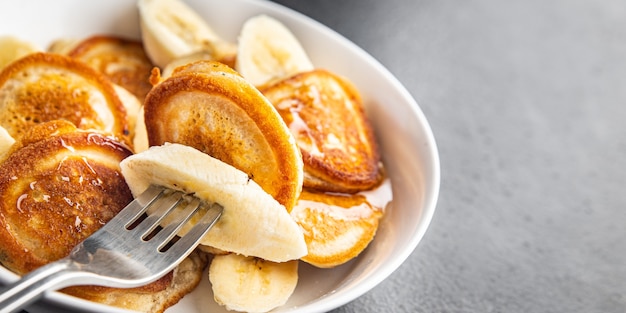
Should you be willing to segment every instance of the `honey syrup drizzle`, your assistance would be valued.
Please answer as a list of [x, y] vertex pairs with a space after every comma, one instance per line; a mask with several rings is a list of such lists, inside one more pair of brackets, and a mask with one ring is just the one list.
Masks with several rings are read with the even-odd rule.
[[307, 213], [318, 215], [325, 215], [336, 219], [349, 221], [369, 219], [373, 214], [379, 213], [381, 216], [392, 200], [392, 192], [390, 180], [387, 177], [381, 184], [372, 190], [364, 191], [354, 194], [323, 192], [308, 190], [303, 190], [301, 197], [292, 212], [299, 219], [296, 215]]

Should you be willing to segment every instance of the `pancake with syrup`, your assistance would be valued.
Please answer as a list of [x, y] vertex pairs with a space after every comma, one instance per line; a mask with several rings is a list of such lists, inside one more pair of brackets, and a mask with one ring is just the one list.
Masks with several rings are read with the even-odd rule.
[[15, 61], [0, 72], [0, 126], [4, 127], [13, 138], [18, 139], [31, 127], [39, 123], [60, 119], [68, 120], [81, 129], [91, 129], [102, 130], [128, 140], [129, 130], [126, 111], [113, 86], [108, 79], [89, 66], [84, 63], [69, 57], [51, 53], [34, 53]]
[[296, 202], [302, 187], [302, 160], [294, 139], [289, 130], [275, 109], [259, 91], [228, 66], [217, 62], [207, 61], [199, 61], [176, 68], [171, 76], [160, 83], [158, 75], [153, 78], [156, 84], [147, 96], [144, 104], [145, 114], [145, 123], [149, 145], [154, 146], [162, 145], [167, 142], [191, 146], [244, 172], [289, 211]]
[[86, 63], [101, 73], [102, 73], [114, 83], [128, 90], [142, 102], [146, 95], [152, 87], [149, 81], [151, 71], [154, 66], [146, 54], [141, 41], [133, 40], [116, 36], [100, 35], [96, 35], [87, 38], [78, 42], [66, 55]]
[[276, 108], [294, 136], [302, 154], [304, 165], [304, 187], [318, 190], [351, 193], [372, 188], [379, 184], [384, 177], [377, 144], [374, 137], [372, 128], [365, 114], [359, 92], [345, 79], [328, 71], [319, 69], [300, 73], [259, 89]]
[[[0, 165], [0, 263], [13, 272], [22, 275], [50, 262], [55, 261], [68, 255], [72, 248], [106, 223], [132, 200], [132, 195], [119, 168], [120, 161], [132, 154], [128, 147], [114, 137], [102, 132], [78, 130], [71, 122], [56, 120], [35, 125], [11, 146], [5, 159]], [[168, 306], [175, 303], [196, 286], [207, 263], [206, 257], [196, 253], [175, 270], [154, 283], [131, 289], [121, 289], [91, 286], [79, 286], [67, 288], [63, 292], [90, 300], [134, 310], [161, 312]]]
[[387, 179], [381, 185], [372, 190], [353, 194], [320, 192], [307, 189], [303, 190], [299, 199], [291, 214], [292, 218], [298, 223], [303, 231], [308, 252], [301, 260], [320, 268], [331, 268], [346, 263], [362, 253], [373, 239], [378, 229], [379, 224], [386, 208], [391, 201], [391, 185]]

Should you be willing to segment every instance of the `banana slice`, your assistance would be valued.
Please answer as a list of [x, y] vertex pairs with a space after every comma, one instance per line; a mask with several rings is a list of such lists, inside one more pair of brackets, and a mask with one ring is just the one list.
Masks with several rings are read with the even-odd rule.
[[260, 15], [247, 20], [244, 24], [240, 34], [238, 52], [236, 62], [236, 70], [245, 78], [253, 84], [258, 86], [302, 72], [310, 71], [315, 68], [298, 40], [285, 25], [275, 19], [265, 15]]
[[133, 146], [135, 153], [139, 153], [148, 149], [149, 147], [149, 142], [145, 122], [144, 113], [144, 108], [145, 107], [141, 106], [135, 120], [135, 126], [133, 140]]
[[4, 68], [7, 65], [13, 61], [18, 59], [28, 54], [40, 51], [40, 49], [33, 44], [22, 40], [12, 36], [0, 36], [0, 69]]
[[142, 37], [147, 55], [158, 66], [162, 68], [175, 59], [183, 56], [202, 51], [211, 54], [215, 60], [232, 57], [236, 52], [236, 47], [218, 36], [204, 20], [191, 8], [180, 0], [139, 0], [138, 5], [140, 16], [140, 25]]
[[252, 257], [246, 257], [234, 254], [215, 256], [209, 268], [209, 277], [214, 294], [215, 301], [230, 310], [249, 312], [266, 312], [280, 306], [284, 305], [295, 289], [298, 278], [298, 261], [293, 261], [282, 263], [276, 263]]
[[141, 111], [142, 105], [141, 101], [133, 94], [125, 88], [113, 83], [112, 84], [113, 88], [123, 105], [126, 111], [130, 139], [136, 137], [136, 131], [139, 127], [136, 126], [137, 121], [138, 123], [139, 114], [143, 112]]
[[160, 76], [161, 81], [166, 79], [170, 77], [173, 73], [176, 68], [198, 61], [205, 60], [212, 60], [211, 54], [204, 51], [193, 53], [189, 55], [183, 56], [176, 59], [167, 64], [162, 70]]
[[0, 126], [0, 161], [4, 160], [11, 147], [15, 142], [15, 140], [8, 132], [4, 127]]
[[53, 41], [52, 42], [48, 47], [47, 52], [60, 54], [67, 55], [80, 43], [80, 40], [75, 38], [60, 38]]
[[[213, 228], [203, 239], [201, 243], [218, 249], [250, 256], [254, 256], [276, 262], [283, 262], [300, 258], [308, 253], [302, 231], [289, 214], [286, 209], [243, 172], [196, 149], [178, 144], [166, 144], [162, 146], [154, 146], [145, 151], [126, 158], [120, 165], [122, 173], [134, 195], [140, 194], [152, 183], [193, 194], [209, 203], [216, 202], [224, 206], [224, 212]], [[193, 220], [181, 232], [185, 233], [193, 226]]]

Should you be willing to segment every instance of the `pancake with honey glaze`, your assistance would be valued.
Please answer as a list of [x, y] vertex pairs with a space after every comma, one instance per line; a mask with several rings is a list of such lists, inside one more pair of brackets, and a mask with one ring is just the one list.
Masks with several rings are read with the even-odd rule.
[[4, 127], [12, 137], [17, 139], [32, 126], [42, 122], [60, 119], [68, 120], [81, 129], [94, 129], [112, 133], [125, 139], [129, 131], [127, 121], [126, 111], [109, 80], [95, 70], [84, 63], [66, 56], [49, 53], [34, 53], [12, 63], [0, 72], [0, 126]]
[[87, 38], [79, 42], [68, 54], [70, 56], [86, 63], [102, 73], [114, 83], [127, 89], [141, 101], [143, 100], [152, 87], [149, 81], [151, 71], [154, 66], [147, 56], [141, 42], [124, 38], [112, 36], [99, 35]]
[[292, 76], [261, 89], [262, 93], [272, 102], [290, 129], [301, 151], [304, 163], [304, 187], [327, 191], [344, 192], [354, 192], [372, 188], [381, 182], [383, 177], [378, 148], [370, 124], [364, 112], [359, 92], [345, 79], [325, 70], [316, 70]]
[[331, 268], [347, 262], [359, 255], [369, 244], [375, 235], [386, 205], [391, 199], [391, 193], [388, 185], [382, 185], [375, 196], [366, 194], [349, 194], [317, 192], [304, 189], [299, 200], [291, 213], [292, 218], [298, 223], [303, 231], [307, 248], [308, 254], [300, 259], [319, 268]]
[[97, 132], [78, 131], [71, 123], [64, 121], [52, 121], [36, 125], [24, 136], [29, 140], [18, 140], [11, 149], [8, 156], [0, 165], [0, 247], [3, 265], [16, 273], [23, 274], [52, 261], [62, 258], [78, 243], [104, 224], [132, 200], [132, 196], [119, 170], [119, 162], [132, 153], [116, 139]]
[[302, 188], [302, 160], [292, 135], [276, 110], [259, 91], [229, 67], [218, 62], [200, 61], [176, 68], [171, 76], [155, 86], [147, 96], [144, 104], [145, 112], [145, 124], [150, 146], [162, 145], [167, 142], [191, 146], [244, 172], [289, 211], [295, 203]]
[[[13, 272], [22, 275], [50, 262], [55, 261], [68, 255], [72, 248], [106, 223], [132, 200], [132, 195], [120, 171], [119, 162], [131, 155], [131, 151], [116, 138], [97, 131], [80, 131], [70, 122], [59, 120], [36, 124], [10, 148], [7, 158], [0, 164], [0, 263]], [[159, 312], [176, 302], [198, 284], [201, 274], [207, 263], [206, 259], [197, 254], [174, 271], [153, 283], [133, 289], [122, 289], [91, 286], [70, 287], [64, 292], [91, 300], [135, 310], [146, 308], [146, 301], [150, 300], [152, 304], [151, 312]], [[141, 295], [145, 301], [136, 300]]]

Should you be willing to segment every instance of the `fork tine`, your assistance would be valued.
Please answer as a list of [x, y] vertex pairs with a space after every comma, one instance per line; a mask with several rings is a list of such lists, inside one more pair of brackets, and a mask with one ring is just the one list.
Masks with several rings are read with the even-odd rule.
[[169, 222], [167, 226], [160, 230], [154, 237], [149, 239], [157, 242], [161, 242], [158, 248], [159, 251], [170, 242], [170, 241], [178, 232], [193, 216], [198, 211], [201, 206], [201, 201], [195, 197], [188, 201], [183, 201], [185, 205], [183, 209], [178, 209], [174, 212], [170, 213], [174, 215], [174, 220]]
[[[136, 230], [149, 232], [156, 228], [163, 216], [171, 213], [181, 202], [184, 197], [185, 208], [173, 218], [177, 221], [165, 227], [163, 233], [157, 233], [153, 239], [172, 238], [200, 207], [205, 207], [205, 203], [191, 196], [186, 196], [163, 187], [151, 186], [134, 200], [104, 226], [76, 246], [67, 257], [42, 267], [26, 275], [18, 282], [10, 286], [11, 291], [0, 294], [0, 311], [4, 308], [17, 309], [40, 296], [47, 290], [55, 290], [74, 285], [88, 284], [127, 288], [140, 286], [152, 282], [170, 271], [192, 252], [198, 243], [221, 216], [223, 208], [218, 204], [212, 204], [204, 215], [188, 233], [172, 244], [166, 243], [169, 249], [161, 252], [164, 242], [153, 240], [142, 240], [138, 235]], [[127, 230], [129, 225], [133, 225], [146, 211], [148, 206], [156, 205], [155, 211], [131, 230]], [[186, 201], [188, 197], [198, 201]]]
[[114, 224], [121, 223], [125, 227], [133, 223], [144, 213], [148, 206], [152, 205], [154, 201], [160, 197], [164, 190], [164, 188], [156, 185], [150, 185], [143, 193], [136, 198], [123, 210], [118, 213], [109, 223]]
[[143, 220], [130, 231], [139, 238], [144, 239], [154, 231], [165, 217], [182, 201], [183, 193], [177, 191], [172, 193], [163, 192], [161, 197], [152, 203], [150, 204], [151, 210], [147, 217]]
[[183, 236], [170, 247], [166, 252], [173, 255], [178, 255], [185, 252], [191, 246], [195, 246], [199, 241], [210, 229], [217, 221], [223, 212], [223, 207], [217, 203], [207, 204], [202, 202], [202, 205], [209, 205], [209, 208], [202, 218]]

